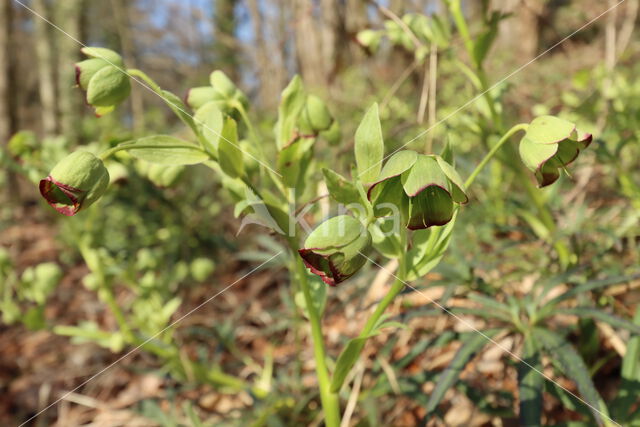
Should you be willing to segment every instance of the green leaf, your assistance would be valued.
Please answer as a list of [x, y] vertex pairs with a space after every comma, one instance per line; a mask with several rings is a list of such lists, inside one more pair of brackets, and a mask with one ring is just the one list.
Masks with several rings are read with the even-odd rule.
[[[328, 287], [318, 276], [307, 271], [304, 272], [306, 273], [313, 304], [321, 317], [326, 305]], [[306, 300], [302, 291], [303, 290], [298, 290], [294, 296], [294, 300], [297, 306], [301, 309], [304, 316], [309, 320], [309, 316], [306, 304]]]
[[473, 301], [475, 301], [483, 305], [484, 309], [494, 314], [497, 312], [508, 315], [510, 319], [510, 311], [508, 306], [503, 303], [501, 303], [492, 298], [480, 294], [474, 293], [469, 293], [468, 298]]
[[488, 28], [476, 40], [473, 46], [473, 55], [475, 62], [478, 67], [481, 67], [488, 52], [494, 42], [498, 32], [498, 24], [503, 19], [503, 15], [499, 12], [493, 12], [489, 21], [485, 24]]
[[541, 426], [542, 404], [542, 394], [544, 386], [544, 377], [538, 371], [542, 372], [542, 367], [540, 361], [540, 356], [533, 339], [528, 333], [525, 337], [522, 356], [522, 360], [518, 365], [518, 375], [520, 410], [520, 425], [528, 427]]
[[487, 337], [491, 338], [496, 335], [499, 331], [498, 329], [491, 329], [483, 332], [485, 336], [475, 333], [471, 334], [457, 352], [449, 366], [440, 374], [437, 380], [435, 388], [432, 393], [427, 404], [426, 413], [429, 414], [435, 410], [449, 388], [454, 385], [467, 362], [483, 347], [487, 344]]
[[[635, 336], [628, 341], [627, 348], [627, 352], [623, 360], [621, 372], [622, 377], [629, 380], [640, 381], [640, 336]], [[634, 324], [640, 327], [640, 306], [638, 306], [633, 320]]]
[[353, 203], [357, 203], [360, 199], [359, 193], [355, 185], [336, 172], [326, 168], [323, 168], [322, 170], [329, 193], [332, 198], [339, 203], [347, 205]]
[[601, 288], [617, 284], [631, 281], [640, 278], [640, 273], [630, 274], [631, 275], [613, 277], [602, 279], [592, 280], [573, 288], [549, 301], [545, 306], [545, 308], [555, 306], [561, 302], [581, 294]]
[[228, 175], [235, 178], [243, 176], [244, 172], [243, 154], [238, 145], [237, 126], [235, 120], [229, 117], [226, 117], [220, 138], [218, 148], [218, 161], [223, 171]]
[[591, 378], [588, 368], [582, 358], [573, 347], [560, 336], [550, 330], [539, 328], [533, 328], [533, 339], [545, 349], [553, 363], [570, 379], [575, 382], [582, 398], [590, 405], [592, 413], [596, 420], [601, 424], [603, 420], [601, 414], [593, 409], [594, 407], [607, 416], [606, 407], [601, 402], [601, 398], [596, 389]]
[[[631, 421], [634, 414], [629, 414], [630, 410], [637, 401], [637, 397], [640, 396], [640, 336], [634, 336], [628, 341], [627, 350], [622, 362], [621, 375], [622, 380], [618, 390], [618, 394], [614, 400], [610, 405], [612, 417], [620, 422], [625, 421]], [[634, 323], [640, 327], [640, 305], [635, 312]], [[636, 419], [640, 414], [636, 410], [635, 413]]]
[[287, 87], [283, 90], [278, 112], [278, 119], [275, 126], [276, 142], [278, 150], [281, 150], [291, 143], [296, 131], [296, 124], [299, 116], [305, 104], [306, 96], [300, 77], [296, 75], [291, 81]]
[[330, 390], [333, 394], [339, 392], [348, 374], [358, 359], [366, 342], [369, 337], [360, 337], [349, 340], [347, 344], [339, 356], [337, 360], [334, 373], [332, 379]]
[[358, 173], [358, 177], [362, 182], [367, 183], [373, 182], [378, 176], [381, 170], [382, 163], [384, 152], [384, 146], [380, 121], [379, 116], [377, 103], [374, 103], [368, 110], [357, 129], [355, 135], [355, 155]]
[[162, 90], [162, 95], [163, 99], [168, 106], [180, 119], [184, 123], [191, 128], [193, 132], [197, 134], [197, 128], [192, 117], [188, 113], [187, 107], [179, 97], [171, 92], [166, 90]]
[[572, 308], [560, 308], [554, 311], [556, 313], [560, 313], [574, 315], [578, 316], [580, 318], [589, 318], [607, 323], [614, 327], [628, 330], [634, 334], [640, 335], [640, 326], [620, 317], [610, 314], [592, 307], [576, 307]]
[[126, 150], [133, 156], [139, 159], [154, 163], [166, 165], [189, 165], [201, 163], [209, 159], [209, 156], [199, 147], [189, 142], [167, 135], [154, 135], [138, 139], [134, 144], [126, 143], [132, 147]]
[[394, 218], [384, 218], [378, 220], [369, 226], [369, 230], [371, 234], [374, 248], [384, 256], [388, 258], [399, 258], [404, 253], [398, 233], [393, 233], [393, 228], [396, 224]]
[[217, 156], [220, 137], [223, 131], [224, 123], [224, 118], [223, 114], [214, 100], [206, 103], [196, 111], [194, 118], [198, 129], [197, 133], [201, 136], [201, 140], [206, 150], [211, 153]]

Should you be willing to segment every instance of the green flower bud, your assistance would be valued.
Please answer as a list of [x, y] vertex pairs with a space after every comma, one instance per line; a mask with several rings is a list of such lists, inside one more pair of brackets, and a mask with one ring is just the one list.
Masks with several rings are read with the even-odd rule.
[[109, 174], [102, 161], [92, 154], [86, 151], [76, 151], [63, 159], [54, 167], [48, 177], [40, 181], [39, 188], [41, 194], [51, 206], [61, 213], [67, 216], [72, 216], [82, 209], [88, 207], [102, 196], [109, 184]]
[[365, 256], [371, 247], [371, 236], [365, 227], [356, 219], [350, 216], [342, 215], [330, 219], [320, 224], [307, 238], [303, 248], [298, 251], [305, 264], [310, 271], [319, 276], [326, 283], [333, 286], [347, 279], [357, 272], [366, 262]]
[[210, 83], [216, 94], [216, 100], [218, 99], [228, 101], [230, 107], [235, 108], [232, 103], [239, 103], [244, 109], [248, 109], [248, 100], [245, 94], [220, 70], [216, 70], [210, 74]]
[[190, 267], [190, 274], [196, 281], [201, 282], [208, 278], [212, 274], [215, 269], [215, 263], [211, 260], [207, 258], [201, 257], [192, 261]]
[[588, 147], [592, 140], [592, 135], [578, 131], [573, 123], [551, 116], [542, 116], [533, 120], [528, 127], [525, 135], [520, 142], [519, 151], [523, 163], [535, 174], [539, 187], [544, 187], [553, 183], [560, 177], [560, 171], [576, 159], [580, 151]]
[[308, 95], [306, 103], [304, 113], [307, 117], [307, 119], [312, 130], [317, 133], [328, 129], [331, 125], [333, 121], [333, 117], [331, 115], [324, 102], [319, 97], [312, 95]]
[[466, 203], [468, 199], [461, 178], [452, 166], [439, 156], [433, 155], [421, 155], [412, 151], [404, 150], [392, 155], [383, 168], [377, 180], [368, 190], [368, 199], [372, 202], [375, 217], [383, 217], [399, 213], [401, 221], [410, 229], [423, 229], [436, 225], [440, 226], [448, 223], [453, 215], [454, 203]]
[[381, 41], [383, 33], [382, 32], [369, 29], [365, 29], [357, 33], [356, 37], [356, 41], [362, 46], [368, 49], [371, 53], [375, 53], [377, 51]]
[[226, 98], [232, 98], [237, 90], [237, 88], [233, 82], [227, 77], [225, 73], [220, 70], [216, 70], [211, 73], [210, 77], [210, 81], [211, 87], [223, 97]]
[[130, 78], [122, 68], [124, 66], [121, 56], [115, 52], [104, 48], [83, 48], [82, 52], [91, 58], [76, 64], [76, 81], [81, 90], [86, 91], [86, 102], [95, 108], [96, 114], [100, 116], [110, 112], [128, 97], [131, 89]]

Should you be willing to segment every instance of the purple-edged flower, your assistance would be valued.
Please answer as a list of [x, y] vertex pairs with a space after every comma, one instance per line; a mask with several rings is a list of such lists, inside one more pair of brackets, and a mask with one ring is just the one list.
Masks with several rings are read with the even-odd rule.
[[398, 152], [389, 158], [375, 182], [368, 190], [368, 198], [372, 203], [375, 217], [398, 215], [404, 226], [413, 230], [444, 225], [450, 221], [453, 215], [454, 203], [466, 203], [468, 199], [461, 178], [452, 166], [439, 156], [433, 155], [422, 155], [412, 151], [407, 150]]
[[332, 218], [320, 224], [307, 238], [302, 249], [298, 251], [308, 269], [313, 273], [319, 276], [327, 284], [334, 286], [355, 274], [366, 262], [365, 256], [371, 247], [371, 236], [365, 227], [355, 218], [345, 215], [341, 215]]
[[519, 150], [523, 163], [534, 173], [540, 187], [544, 187], [553, 183], [560, 177], [560, 171], [576, 159], [580, 151], [588, 147], [592, 140], [591, 134], [578, 131], [574, 123], [552, 116], [542, 116], [533, 120], [528, 126], [526, 133], [520, 143]]
[[81, 210], [89, 206], [100, 198], [107, 188], [109, 183], [109, 174], [102, 161], [91, 153], [84, 151], [76, 151], [63, 159], [54, 167], [48, 177], [40, 181], [39, 188], [41, 194], [54, 209], [66, 216], [72, 216]]

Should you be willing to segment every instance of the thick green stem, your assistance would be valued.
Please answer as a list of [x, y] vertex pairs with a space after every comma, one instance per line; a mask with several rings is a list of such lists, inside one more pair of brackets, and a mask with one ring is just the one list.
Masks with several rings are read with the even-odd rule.
[[164, 98], [164, 95], [160, 86], [144, 72], [138, 69], [128, 69], [127, 74], [135, 79], [139, 78], [144, 81], [148, 87], [150, 87], [153, 91], [159, 95]]
[[400, 277], [397, 277], [389, 291], [380, 302], [367, 321], [360, 334], [359, 333], [359, 338], [368, 337], [377, 323], [388, 307], [399, 293], [404, 289], [405, 283]]
[[325, 418], [325, 425], [328, 427], [338, 427], [340, 424], [340, 410], [338, 394], [330, 392], [330, 379], [328, 369], [326, 363], [326, 356], [320, 316], [314, 303], [311, 294], [304, 265], [300, 257], [295, 256], [296, 269], [298, 273], [298, 282], [303, 292], [311, 328], [314, 351], [314, 356], [316, 364], [316, 372], [322, 405]]
[[482, 170], [486, 165], [494, 156], [505, 143], [515, 134], [520, 131], [526, 131], [528, 124], [519, 124], [512, 127], [485, 156], [482, 160], [476, 167], [471, 174], [465, 183], [465, 186], [468, 188], [474, 181], [477, 176]]

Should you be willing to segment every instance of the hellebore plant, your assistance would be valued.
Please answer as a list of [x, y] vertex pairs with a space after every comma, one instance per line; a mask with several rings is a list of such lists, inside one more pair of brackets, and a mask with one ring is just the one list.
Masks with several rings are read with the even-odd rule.
[[[367, 340], [388, 325], [383, 321], [385, 310], [410, 280], [423, 276], [437, 265], [447, 249], [459, 206], [468, 202], [467, 190], [482, 169], [501, 147], [518, 131], [527, 131], [519, 149], [525, 166], [532, 170], [541, 185], [549, 185], [558, 178], [558, 169], [567, 166], [591, 140], [591, 136], [577, 132], [573, 124], [551, 117], [538, 118], [531, 123], [514, 126], [492, 149], [464, 182], [455, 169], [449, 147], [440, 156], [407, 150], [395, 152], [384, 162], [385, 150], [377, 103], [367, 111], [355, 133], [355, 167], [351, 181], [331, 169], [324, 169], [323, 174], [331, 197], [348, 208], [351, 213], [331, 218], [319, 224], [300, 247], [303, 235], [287, 187], [293, 187], [303, 195], [318, 161], [313, 149], [319, 140], [336, 145], [341, 139], [340, 125], [320, 98], [306, 92], [299, 77], [294, 77], [282, 94], [275, 130], [275, 144], [268, 147], [256, 133], [247, 114], [248, 98], [219, 70], [210, 75], [210, 85], [191, 89], [186, 96], [186, 105], [175, 95], [162, 89], [141, 70], [125, 70], [119, 54], [102, 48], [87, 48], [82, 51], [92, 58], [77, 64], [79, 87], [87, 93], [87, 102], [103, 114], [122, 102], [129, 93], [129, 78], [140, 79], [158, 95], [193, 132], [193, 139], [187, 140], [169, 135], [149, 135], [108, 148], [98, 158], [85, 151], [78, 151], [61, 161], [40, 184], [41, 194], [54, 208], [65, 215], [74, 215], [96, 201], [108, 187], [109, 177], [102, 160], [124, 153], [160, 168], [203, 164], [220, 175], [223, 186], [236, 201], [235, 214], [256, 215], [281, 232], [289, 250], [288, 262], [293, 288], [302, 291], [301, 311], [310, 321], [319, 391], [326, 425], [332, 427], [340, 425], [340, 391], [349, 372], [356, 362]], [[332, 287], [352, 277], [370, 260], [379, 259], [373, 252], [400, 261], [396, 280], [368, 319], [359, 336], [349, 341], [330, 370], [324, 343], [321, 319], [326, 295], [311, 286], [308, 270]], [[275, 163], [265, 154], [276, 149]], [[245, 133], [250, 143], [238, 138]]]

